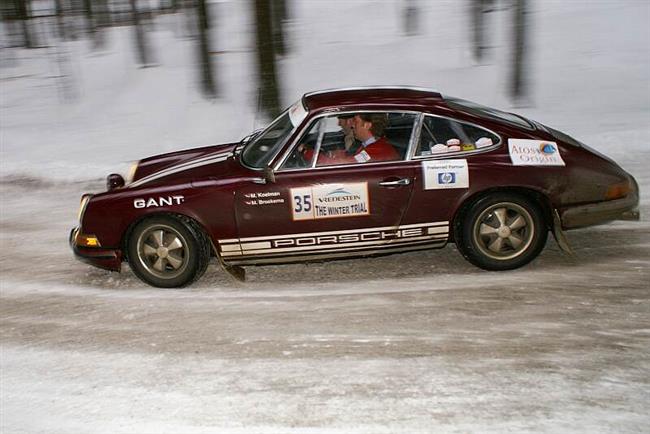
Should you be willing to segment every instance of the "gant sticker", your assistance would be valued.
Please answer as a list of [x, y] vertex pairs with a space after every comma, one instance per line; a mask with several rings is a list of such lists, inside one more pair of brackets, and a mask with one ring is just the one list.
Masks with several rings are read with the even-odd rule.
[[509, 139], [508, 142], [510, 157], [513, 165], [518, 166], [566, 166], [562, 158], [556, 142], [524, 139]]
[[181, 194], [176, 196], [169, 196], [154, 198], [156, 197], [144, 198], [137, 198], [133, 200], [134, 208], [138, 208], [161, 207], [168, 206], [179, 205], [183, 203], [185, 199]]
[[329, 184], [291, 189], [291, 198], [293, 220], [303, 220], [342, 217], [364, 216], [369, 214], [369, 205], [367, 183], [338, 184]]
[[424, 190], [439, 189], [469, 188], [469, 177], [467, 161], [463, 159], [456, 159], [454, 160], [426, 161], [422, 161], [424, 185]]

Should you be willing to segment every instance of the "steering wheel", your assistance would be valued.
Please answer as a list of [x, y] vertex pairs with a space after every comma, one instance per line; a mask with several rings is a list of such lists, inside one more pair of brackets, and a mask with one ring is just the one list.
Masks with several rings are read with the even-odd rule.
[[285, 163], [286, 167], [293, 168], [305, 168], [309, 165], [307, 160], [305, 159], [304, 152], [297, 151], [292, 153]]

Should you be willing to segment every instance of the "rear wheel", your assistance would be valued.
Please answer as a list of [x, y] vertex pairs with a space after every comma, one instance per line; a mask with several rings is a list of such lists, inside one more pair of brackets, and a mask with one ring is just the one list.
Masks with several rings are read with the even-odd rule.
[[130, 265], [134, 273], [142, 280], [149, 284], [159, 287], [180, 287], [188, 285], [199, 278], [205, 271], [210, 258], [209, 243], [199, 227], [189, 219], [170, 215], [149, 218], [140, 223], [134, 228], [128, 241], [128, 256]]
[[539, 206], [530, 200], [520, 195], [508, 193], [496, 193], [479, 199], [472, 203], [459, 217], [455, 223], [455, 236], [457, 247], [468, 261], [481, 268], [488, 270], [506, 270], [520, 267], [530, 262], [541, 252], [547, 240], [548, 230]]

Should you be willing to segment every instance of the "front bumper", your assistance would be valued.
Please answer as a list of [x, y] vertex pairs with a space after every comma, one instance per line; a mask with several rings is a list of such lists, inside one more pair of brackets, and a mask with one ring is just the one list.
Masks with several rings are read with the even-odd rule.
[[563, 229], [573, 229], [605, 223], [616, 220], [633, 220], [638, 221], [641, 217], [638, 209], [639, 203], [639, 192], [638, 185], [634, 179], [630, 177], [632, 179], [633, 189], [626, 197], [619, 199], [581, 205], [569, 207], [559, 210], [559, 214]]
[[79, 227], [71, 229], [69, 240], [70, 245], [77, 259], [85, 263], [104, 269], [112, 271], [121, 271], [122, 255], [121, 249], [110, 249], [98, 247], [87, 247], [79, 246], [76, 241], [77, 235], [79, 232]]

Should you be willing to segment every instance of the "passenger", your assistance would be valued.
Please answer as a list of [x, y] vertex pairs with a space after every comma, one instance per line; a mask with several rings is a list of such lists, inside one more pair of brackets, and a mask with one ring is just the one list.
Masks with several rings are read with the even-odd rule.
[[[345, 155], [354, 155], [360, 146], [360, 142], [354, 138], [353, 127], [354, 114], [343, 114], [338, 116], [337, 115], [338, 126], [340, 127], [343, 134], [343, 149], [334, 150], [320, 153], [319, 160], [319, 165], [328, 164], [333, 164], [338, 161]], [[304, 161], [311, 161], [313, 156], [314, 150], [302, 144], [298, 147], [298, 151], [302, 153]], [[342, 151], [346, 152], [344, 155]]]
[[338, 124], [344, 134], [344, 148], [347, 154], [354, 155], [360, 146], [360, 142], [355, 139], [353, 129], [353, 124], [354, 114], [344, 114], [338, 116]]
[[[348, 120], [339, 118], [339, 123], [345, 134], [347, 128], [351, 128], [355, 142], [346, 139], [346, 151], [338, 150], [319, 153], [317, 165], [321, 166], [356, 163], [362, 163], [370, 161], [391, 161], [400, 159], [399, 154], [383, 135], [385, 129], [388, 124], [388, 116], [384, 113], [361, 113]], [[305, 160], [310, 161], [313, 154], [313, 150], [304, 149]], [[300, 152], [304, 150], [299, 147]]]

